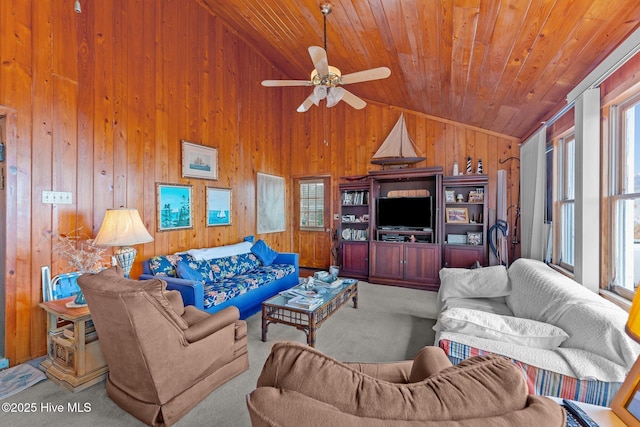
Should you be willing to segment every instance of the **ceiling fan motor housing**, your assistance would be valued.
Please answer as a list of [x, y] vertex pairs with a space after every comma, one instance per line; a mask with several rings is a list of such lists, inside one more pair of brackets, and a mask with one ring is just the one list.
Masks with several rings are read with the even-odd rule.
[[313, 85], [317, 86], [321, 85], [329, 87], [337, 87], [340, 83], [341, 74], [340, 70], [332, 66], [328, 66], [329, 70], [328, 74], [324, 76], [319, 75], [316, 69], [312, 70], [310, 79]]

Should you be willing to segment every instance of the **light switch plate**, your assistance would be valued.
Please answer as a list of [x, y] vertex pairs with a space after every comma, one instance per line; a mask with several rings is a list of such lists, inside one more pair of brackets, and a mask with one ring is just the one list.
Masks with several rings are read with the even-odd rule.
[[70, 192], [43, 191], [42, 192], [42, 204], [72, 204], [72, 193]]

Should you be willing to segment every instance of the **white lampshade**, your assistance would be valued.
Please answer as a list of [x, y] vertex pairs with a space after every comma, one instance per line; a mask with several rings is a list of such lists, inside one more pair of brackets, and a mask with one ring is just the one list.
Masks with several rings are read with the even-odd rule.
[[154, 240], [145, 227], [136, 209], [118, 208], [120, 209], [108, 209], [99, 231], [94, 240], [94, 245], [105, 246], [117, 246], [122, 247], [115, 251], [115, 257], [118, 263], [123, 270], [126, 277], [128, 277], [136, 255], [136, 249], [128, 247], [137, 244], [147, 243]]
[[94, 240], [94, 245], [105, 246], [128, 246], [138, 244], [147, 243], [154, 240], [145, 227], [137, 210], [136, 209], [121, 208], [117, 209], [109, 209], [107, 210], [102, 224]]

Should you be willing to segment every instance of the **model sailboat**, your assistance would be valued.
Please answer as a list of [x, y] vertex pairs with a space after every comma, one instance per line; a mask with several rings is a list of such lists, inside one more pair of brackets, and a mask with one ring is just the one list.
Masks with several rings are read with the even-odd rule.
[[390, 166], [403, 167], [426, 159], [418, 155], [415, 145], [408, 134], [403, 112], [400, 117], [387, 137], [372, 158], [371, 163], [386, 166]]

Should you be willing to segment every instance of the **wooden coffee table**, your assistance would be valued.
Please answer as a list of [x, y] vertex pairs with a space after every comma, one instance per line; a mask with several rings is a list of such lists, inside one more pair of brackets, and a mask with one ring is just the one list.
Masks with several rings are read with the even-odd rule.
[[262, 303], [262, 341], [266, 343], [269, 323], [278, 323], [293, 326], [302, 331], [307, 335], [307, 342], [309, 346], [315, 347], [316, 337], [316, 332], [323, 322], [327, 319], [350, 299], [353, 301], [354, 306], [357, 310], [358, 282], [354, 281], [353, 283], [343, 284], [334, 289], [328, 289], [328, 292], [321, 296], [323, 300], [321, 304], [312, 310], [308, 310], [286, 306], [287, 302], [290, 298], [281, 295], [277, 295], [267, 300]]

